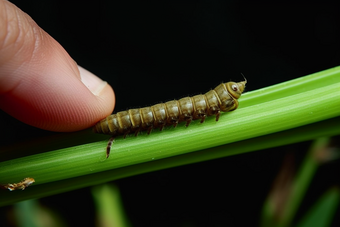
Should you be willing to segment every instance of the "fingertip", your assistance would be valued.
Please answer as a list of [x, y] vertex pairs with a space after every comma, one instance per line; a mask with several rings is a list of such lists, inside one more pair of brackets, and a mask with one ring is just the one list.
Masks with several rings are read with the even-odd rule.
[[[1, 14], [5, 19], [1, 20], [0, 27], [5, 27], [9, 26], [7, 21], [11, 21], [10, 29], [4, 30], [4, 34], [0, 36], [0, 43], [3, 44], [0, 50], [0, 108], [6, 112], [24, 123], [46, 130], [64, 132], [68, 132], [80, 130], [90, 127], [103, 118], [112, 113], [115, 102], [114, 92], [110, 85], [85, 69], [78, 67], [76, 63], [60, 45], [60, 44], [45, 32], [26, 14], [19, 10], [12, 4], [8, 3], [6, 8], [0, 8], [0, 12], [7, 12]], [[7, 16], [10, 20], [5, 20]]]
[[[93, 105], [90, 106], [93, 108], [93, 119], [91, 123], [91, 126], [103, 119], [112, 113], [115, 105], [115, 96], [113, 88], [105, 81], [103, 81], [95, 75], [85, 69], [81, 67], [79, 67], [81, 75], [81, 80], [90, 91], [94, 97], [93, 101]], [[84, 79], [84, 75], [86, 75], [86, 79]]]
[[97, 102], [98, 103], [93, 106], [98, 106], [98, 111], [95, 111], [97, 116], [98, 120], [100, 120], [111, 114], [114, 108], [115, 104], [115, 95], [113, 90], [111, 86], [105, 81], [104, 81], [98, 77], [94, 74], [80, 66], [78, 66], [81, 81], [95, 97], [95, 102]]
[[103, 89], [107, 86], [107, 82], [102, 80], [98, 77], [93, 74], [87, 70], [80, 66], [78, 66], [79, 71], [81, 80], [85, 85], [94, 95], [99, 96]]

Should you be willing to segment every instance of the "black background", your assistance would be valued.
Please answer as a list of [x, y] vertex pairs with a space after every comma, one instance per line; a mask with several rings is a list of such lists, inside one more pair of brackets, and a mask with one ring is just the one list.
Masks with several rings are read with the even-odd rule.
[[[159, 1], [152, 2], [134, 1], [82, 1], [77, 4], [72, 1], [47, 1], [39, 0], [31, 1], [17, 0], [12, 2], [32, 17], [40, 26], [60, 43], [77, 63], [110, 83], [115, 92], [117, 101], [115, 111], [144, 106], [205, 92], [222, 82], [243, 80], [242, 72], [248, 80], [246, 91], [250, 91], [313, 73], [339, 65], [340, 59], [339, 34], [340, 22], [338, 5], [334, 4], [296, 3], [272, 4], [249, 1]], [[309, 146], [309, 142], [170, 169], [118, 180], [127, 214], [134, 226], [253, 226], [257, 223], [262, 205], [274, 178], [287, 151], [294, 151], [298, 161]], [[93, 208], [88, 188], [46, 198], [41, 200], [45, 204], [54, 207], [67, 219], [71, 226], [93, 223]], [[21, 123], [2, 112], [1, 121], [21, 130], [9, 129], [4, 143], [11, 143], [24, 135], [25, 139], [41, 134], [46, 135], [51, 133]], [[321, 183], [316, 181], [310, 199], [334, 183], [331, 179], [325, 182], [325, 178]], [[333, 167], [324, 167], [323, 171], [328, 171]]]

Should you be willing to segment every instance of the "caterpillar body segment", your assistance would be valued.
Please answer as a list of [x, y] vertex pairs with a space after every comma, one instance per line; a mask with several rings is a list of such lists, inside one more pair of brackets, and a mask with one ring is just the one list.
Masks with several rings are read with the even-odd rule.
[[146, 131], [149, 135], [153, 128], [158, 128], [161, 130], [166, 126], [172, 125], [176, 127], [178, 123], [185, 121], [188, 127], [192, 120], [197, 120], [199, 119], [201, 123], [205, 122], [205, 117], [215, 115], [217, 121], [219, 120], [220, 112], [227, 112], [235, 110], [238, 106], [238, 100], [245, 88], [246, 80], [237, 83], [233, 82], [223, 83], [219, 85], [214, 89], [202, 94], [191, 97], [185, 97], [181, 99], [166, 102], [147, 107], [118, 112], [107, 117], [96, 124], [93, 129], [93, 132], [107, 134], [112, 136], [108, 143], [106, 157], [109, 157], [111, 147], [115, 137], [121, 135], [125, 138], [128, 133], [133, 133], [137, 136], [140, 131]]

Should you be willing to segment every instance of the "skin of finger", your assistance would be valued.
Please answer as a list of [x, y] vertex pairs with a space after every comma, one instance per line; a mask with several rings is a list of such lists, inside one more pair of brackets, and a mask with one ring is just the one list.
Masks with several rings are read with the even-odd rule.
[[14, 117], [30, 125], [44, 129], [54, 131], [75, 131], [90, 127], [97, 122], [111, 113], [115, 102], [113, 90], [109, 85], [103, 86], [103, 89], [95, 96], [80, 80], [80, 76], [77, 64], [57, 42], [45, 32], [26, 14], [12, 4], [6, 1], [0, 0], [0, 44], [0, 107], [5, 111]]

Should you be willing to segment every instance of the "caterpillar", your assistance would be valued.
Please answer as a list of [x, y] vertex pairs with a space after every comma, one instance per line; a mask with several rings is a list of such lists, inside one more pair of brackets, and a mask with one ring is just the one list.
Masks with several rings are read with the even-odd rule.
[[187, 128], [193, 119], [194, 120], [200, 119], [202, 124], [204, 122], [206, 117], [214, 115], [216, 116], [216, 121], [218, 121], [220, 116], [220, 112], [227, 112], [235, 110], [238, 106], [238, 100], [245, 88], [247, 81], [246, 79], [238, 83], [234, 82], [222, 83], [215, 88], [204, 94], [200, 94], [192, 97], [185, 97], [181, 99], [158, 104], [148, 107], [123, 111], [111, 115], [100, 121], [93, 128], [93, 132], [98, 133], [107, 134], [112, 136], [109, 141], [106, 150], [106, 158], [109, 158], [111, 147], [115, 137], [122, 135], [125, 137], [130, 133], [134, 133], [136, 137], [140, 131], [147, 131], [147, 134], [150, 134], [152, 129], [157, 128], [161, 130], [166, 126], [172, 125], [176, 127], [178, 123], [185, 121]]
[[2, 188], [7, 189], [10, 191], [13, 191], [19, 189], [23, 190], [35, 182], [36, 181], [32, 178], [29, 177], [25, 178], [21, 181], [18, 183], [9, 183], [5, 185], [1, 185]]

